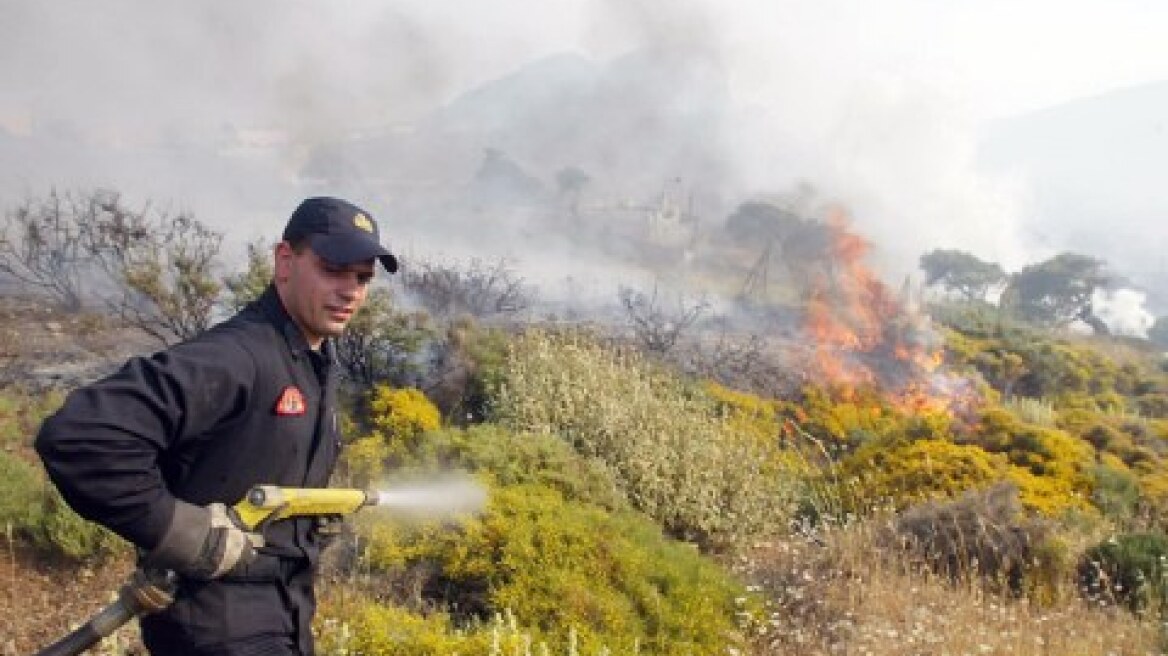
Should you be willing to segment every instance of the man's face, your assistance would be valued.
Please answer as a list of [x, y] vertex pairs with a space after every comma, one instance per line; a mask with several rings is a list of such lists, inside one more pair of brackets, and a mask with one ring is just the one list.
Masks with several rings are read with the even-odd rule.
[[307, 246], [296, 251], [288, 242], [281, 242], [275, 248], [275, 279], [277, 290], [285, 308], [303, 333], [309, 345], [314, 349], [319, 347], [324, 338], [339, 335], [365, 301], [368, 288], [374, 274], [374, 259], [344, 266], [332, 265], [321, 258]]

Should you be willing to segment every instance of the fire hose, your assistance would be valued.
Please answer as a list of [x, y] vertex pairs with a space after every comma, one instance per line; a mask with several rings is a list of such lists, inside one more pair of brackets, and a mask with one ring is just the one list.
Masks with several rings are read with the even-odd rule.
[[[295, 517], [318, 517], [331, 518], [349, 515], [366, 506], [391, 504], [392, 495], [355, 489], [289, 488], [266, 485], [253, 487], [233, 508], [243, 528], [260, 534], [273, 521]], [[138, 569], [122, 584], [115, 601], [91, 617], [86, 623], [52, 644], [37, 652], [35, 656], [73, 656], [81, 654], [136, 617], [165, 609], [173, 602], [179, 576], [170, 570]]]

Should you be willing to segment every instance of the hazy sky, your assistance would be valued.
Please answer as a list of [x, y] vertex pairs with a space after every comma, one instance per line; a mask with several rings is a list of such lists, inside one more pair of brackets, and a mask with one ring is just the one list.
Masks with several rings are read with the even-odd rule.
[[[169, 2], [7, 0], [0, 7], [0, 31], [5, 93], [0, 101], [5, 123], [18, 126], [45, 114], [80, 119], [96, 109], [96, 125], [132, 130], [144, 116], [152, 122], [214, 116], [260, 121], [309, 100], [350, 123], [375, 123], [406, 115], [545, 54], [567, 50], [606, 58], [648, 43], [708, 49], [723, 58], [739, 102], [771, 105], [782, 99], [801, 108], [804, 119], [812, 123], [861, 88], [878, 83], [885, 93], [942, 98], [973, 119], [1013, 114], [1142, 82], [1168, 79], [1168, 5], [1157, 1], [989, 0], [974, 3], [951, 0], [741, 0], [610, 2], [499, 0], [490, 3], [357, 0], [334, 3], [300, 0]], [[207, 107], [210, 98], [226, 104]]]
[[[858, 228], [874, 240], [889, 260], [913, 264], [921, 249], [958, 246], [1014, 268], [1044, 253], [1019, 227], [1027, 214], [1028, 181], [976, 171], [977, 137], [985, 122], [1168, 77], [1168, 3], [1155, 1], [995, 0], [660, 0], [459, 2], [347, 0], [206, 0], [194, 3], [114, 0], [4, 0], [0, 5], [0, 124], [11, 138], [0, 142], [1, 192], [5, 198], [57, 184], [65, 187], [100, 184], [171, 200], [234, 229], [266, 234], [254, 221], [286, 212], [296, 194], [294, 150], [251, 166], [270, 169], [272, 185], [254, 185], [216, 168], [215, 161], [140, 166], [146, 155], [169, 144], [215, 142], [238, 128], [282, 130], [306, 146], [360, 130], [408, 123], [459, 94], [546, 55], [569, 51], [603, 62], [637, 48], [698, 52], [719, 64], [728, 81], [735, 127], [730, 158], [744, 190], [767, 194], [806, 180], [852, 207]], [[73, 139], [119, 149], [109, 160], [61, 146]], [[29, 140], [49, 135], [57, 146]]]

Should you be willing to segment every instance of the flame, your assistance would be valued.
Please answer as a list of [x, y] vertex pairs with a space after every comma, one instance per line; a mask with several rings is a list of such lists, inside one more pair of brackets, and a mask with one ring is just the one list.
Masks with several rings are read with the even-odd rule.
[[840, 208], [834, 208], [828, 214], [827, 227], [829, 238], [821, 267], [807, 291], [804, 329], [811, 342], [808, 367], [811, 378], [832, 388], [844, 400], [855, 399], [859, 388], [876, 388], [896, 408], [906, 413], [949, 412], [969, 401], [959, 398], [969, 395], [969, 385], [960, 385], [938, 371], [943, 363], [943, 349], [927, 318], [914, 310], [904, 298], [899, 298], [863, 263], [872, 245], [867, 240], [849, 230], [847, 214]]

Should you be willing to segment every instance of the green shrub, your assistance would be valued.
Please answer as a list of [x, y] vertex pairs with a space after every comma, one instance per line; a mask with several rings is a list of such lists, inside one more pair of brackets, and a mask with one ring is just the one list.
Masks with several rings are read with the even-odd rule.
[[1046, 400], [1023, 397], [1015, 397], [1003, 403], [1003, 407], [1017, 416], [1024, 422], [1043, 427], [1054, 427], [1057, 423], [1057, 413], [1052, 403]]
[[65, 503], [55, 488], [48, 484], [35, 467], [5, 452], [0, 451], [0, 530], [9, 530], [45, 554], [76, 559], [83, 559], [113, 552], [123, 544], [120, 539], [107, 530], [76, 515]]
[[704, 391], [630, 353], [606, 349], [586, 337], [533, 331], [513, 341], [495, 406], [499, 420], [519, 432], [559, 434], [581, 454], [604, 461], [635, 507], [658, 520], [671, 534], [712, 549], [723, 548], [787, 522], [792, 510], [793, 486], [784, 479], [776, 442], [761, 443], [750, 435], [739, 433]]
[[1138, 478], [1127, 470], [1101, 464], [1092, 468], [1093, 483], [1091, 497], [1091, 502], [1106, 516], [1119, 520], [1130, 518], [1134, 513], [1140, 498], [1140, 490]]
[[403, 463], [403, 469], [465, 470], [478, 473], [503, 486], [538, 484], [558, 490], [568, 500], [592, 504], [611, 510], [628, 508], [627, 500], [608, 467], [599, 459], [582, 457], [561, 439], [550, 435], [515, 433], [495, 424], [480, 424], [463, 430], [447, 429], [428, 433]]
[[8, 387], [0, 391], [0, 448], [13, 448], [30, 445], [40, 423], [50, 413], [61, 405], [64, 395], [55, 390], [44, 393], [32, 393], [16, 387]]
[[317, 620], [317, 649], [322, 654], [376, 656], [446, 656], [450, 654], [488, 654], [489, 635], [457, 632], [451, 625], [447, 616], [441, 612], [423, 615], [401, 607], [381, 604], [366, 599], [356, 603], [350, 602], [340, 609], [323, 602]]
[[108, 554], [125, 547], [125, 543], [113, 533], [94, 523], [81, 518], [68, 507], [54, 487], [43, 498], [43, 519], [39, 525], [31, 528], [34, 544], [44, 550], [73, 559], [86, 559]]
[[1101, 601], [1116, 601], [1135, 611], [1161, 613], [1168, 608], [1168, 537], [1157, 533], [1138, 533], [1116, 536], [1089, 549], [1080, 561], [1079, 570], [1080, 585], [1090, 598]]
[[420, 390], [413, 388], [394, 388], [387, 385], [376, 385], [368, 395], [366, 415], [352, 424], [369, 426], [371, 432], [352, 441], [344, 454], [344, 470], [354, 484], [364, 485], [381, 476], [387, 465], [397, 465], [416, 447], [420, 438], [425, 432], [437, 429], [441, 424], [441, 416], [437, 407]]
[[390, 458], [391, 450], [385, 439], [380, 434], [372, 434], [357, 439], [346, 445], [342, 452], [340, 469], [343, 473], [342, 478], [349, 486], [366, 487], [372, 485], [381, 478], [386, 469], [386, 461]]
[[467, 316], [452, 322], [447, 328], [444, 339], [437, 349], [431, 378], [423, 387], [451, 422], [461, 425], [489, 420], [493, 417], [492, 401], [496, 395], [502, 379], [502, 370], [507, 357], [508, 341], [507, 333], [500, 329], [480, 325]]
[[22, 460], [4, 451], [0, 451], [0, 529], [10, 526], [17, 532], [24, 533], [39, 523], [43, 512], [42, 501], [44, 483], [35, 468]]
[[493, 489], [487, 513], [455, 530], [430, 525], [374, 524], [367, 526], [366, 564], [375, 572], [429, 571], [429, 579], [415, 586], [424, 592], [424, 606], [450, 609], [461, 626], [472, 626], [506, 610], [513, 611], [522, 626], [530, 627], [533, 639], [550, 644], [565, 644], [574, 631], [581, 653], [598, 653], [603, 647], [617, 653], [666, 654], [724, 654], [739, 641], [734, 621], [735, 599], [745, 593], [739, 585], [690, 546], [667, 540], [652, 522], [631, 512], [611, 513], [597, 507], [567, 501], [558, 491], [539, 485], [527, 484]]
[[780, 408], [783, 416], [799, 424], [802, 430], [830, 445], [832, 452], [841, 453], [850, 451], [870, 440], [903, 435], [905, 418], [888, 406], [874, 389], [855, 390], [848, 398], [835, 398], [825, 389], [808, 386], [801, 390], [799, 401], [783, 403]]

